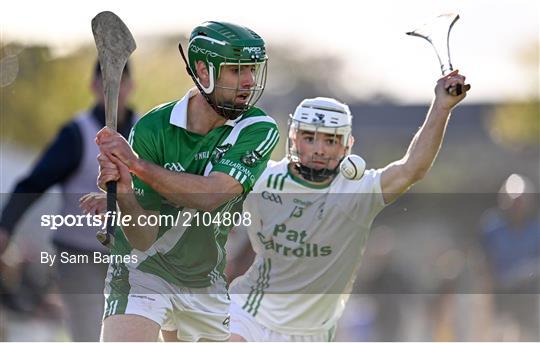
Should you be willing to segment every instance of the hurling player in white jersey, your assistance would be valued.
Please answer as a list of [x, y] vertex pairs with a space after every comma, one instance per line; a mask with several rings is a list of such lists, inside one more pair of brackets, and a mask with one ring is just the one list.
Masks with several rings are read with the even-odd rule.
[[[351, 290], [373, 220], [381, 210], [425, 176], [433, 163], [442, 142], [451, 111], [465, 96], [470, 86], [464, 85], [465, 77], [455, 71], [437, 80], [435, 96], [424, 123], [412, 140], [403, 158], [380, 169], [368, 169], [360, 179], [348, 179], [338, 172], [340, 163], [350, 152], [354, 139], [351, 133], [352, 117], [348, 106], [334, 99], [319, 97], [302, 101], [291, 117], [288, 135], [288, 156], [279, 162], [270, 162], [244, 204], [244, 211], [250, 213], [253, 222], [247, 229], [253, 249], [256, 254], [254, 262], [246, 273], [233, 281], [230, 288], [231, 300], [231, 341], [328, 341], [333, 339], [336, 324], [342, 313]], [[461, 95], [450, 95], [447, 89], [461, 84], [464, 91]]]

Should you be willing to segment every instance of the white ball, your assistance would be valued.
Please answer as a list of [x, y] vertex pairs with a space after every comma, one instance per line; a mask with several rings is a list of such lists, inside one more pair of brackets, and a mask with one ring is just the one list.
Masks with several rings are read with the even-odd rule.
[[340, 171], [342, 175], [346, 178], [350, 180], [359, 180], [364, 175], [366, 164], [363, 158], [354, 154], [346, 156], [343, 160], [340, 165]]

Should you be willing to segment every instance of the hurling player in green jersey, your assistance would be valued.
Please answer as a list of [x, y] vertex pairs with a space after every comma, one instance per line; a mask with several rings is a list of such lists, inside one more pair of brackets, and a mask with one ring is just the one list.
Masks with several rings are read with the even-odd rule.
[[[111, 261], [105, 288], [106, 302], [102, 332], [102, 340], [156, 340], [161, 329], [164, 340], [226, 340], [229, 336], [228, 296], [223, 271], [226, 262], [224, 248], [229, 228], [235, 223], [251, 219], [240, 211], [242, 202], [264, 169], [279, 138], [275, 121], [254, 106], [264, 91], [267, 59], [264, 40], [249, 28], [222, 22], [206, 22], [192, 30], [187, 50], [187, 60], [181, 47], [180, 51], [195, 85], [182, 99], [159, 105], [144, 116], [134, 127], [128, 142], [112, 130], [105, 128], [98, 133], [96, 140], [101, 152], [98, 158], [100, 165], [99, 185], [103, 190], [107, 181], [117, 181], [118, 205], [123, 216], [129, 215], [131, 219], [117, 231], [112, 254], [124, 259]], [[153, 218], [165, 219], [157, 224]]]

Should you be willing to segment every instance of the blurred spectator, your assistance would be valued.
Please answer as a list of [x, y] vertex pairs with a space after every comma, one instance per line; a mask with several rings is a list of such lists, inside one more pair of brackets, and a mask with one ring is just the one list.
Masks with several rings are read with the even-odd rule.
[[[100, 65], [96, 62], [90, 86], [96, 101], [93, 107], [79, 114], [62, 128], [54, 140], [45, 150], [29, 174], [17, 184], [2, 213], [0, 224], [0, 257], [4, 253], [17, 223], [31, 205], [42, 196], [45, 191], [55, 184], [60, 184], [62, 193], [61, 215], [82, 214], [78, 206], [81, 195], [98, 191], [96, 183], [98, 171], [97, 155], [98, 149], [94, 141], [96, 133], [105, 125], [104, 95]], [[53, 241], [58, 257], [63, 251], [72, 254], [89, 256], [90, 263], [69, 264], [57, 262], [58, 285], [67, 313], [67, 323], [74, 341], [97, 341], [99, 336], [103, 305], [103, 283], [108, 265], [103, 263], [92, 263], [94, 251], [106, 253], [106, 249], [98, 243], [95, 237], [97, 227], [60, 227], [54, 232]], [[127, 138], [132, 126], [138, 118], [127, 105], [128, 98], [134, 87], [127, 64], [122, 77], [118, 105], [118, 131]], [[0, 284], [10, 284], [14, 280], [8, 280], [7, 265], [5, 263]], [[39, 256], [39, 252], [32, 250], [31, 255]], [[48, 275], [43, 275], [42, 279], [47, 279]], [[69, 95], [69, 90], [58, 90], [65, 91]], [[42, 284], [48, 280], [41, 280]]]
[[540, 265], [540, 217], [538, 211], [538, 194], [530, 180], [521, 175], [512, 174], [504, 182], [498, 194], [498, 206], [487, 211], [483, 216], [481, 224], [481, 241], [487, 260], [489, 278], [495, 304], [495, 325], [499, 322], [512, 323], [513, 328], [517, 325], [518, 330], [512, 329], [516, 334], [511, 337], [503, 336], [512, 340], [529, 340], [538, 341], [540, 337], [539, 297]]

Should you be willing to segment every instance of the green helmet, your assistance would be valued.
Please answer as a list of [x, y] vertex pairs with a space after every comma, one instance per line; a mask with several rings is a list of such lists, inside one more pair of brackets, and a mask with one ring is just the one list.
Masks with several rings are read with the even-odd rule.
[[[267, 68], [267, 58], [264, 40], [257, 34], [248, 28], [229, 23], [211, 21], [204, 23], [193, 30], [191, 34], [188, 46], [188, 71], [196, 84], [212, 107], [220, 114], [229, 119], [235, 119], [249, 109], [254, 106], [261, 96], [265, 87]], [[218, 82], [222, 69], [226, 65], [237, 66], [234, 70], [238, 70], [238, 79], [235, 86], [230, 86], [219, 85]], [[253, 85], [248, 89], [242, 89], [240, 83], [240, 73], [243, 66], [249, 66], [253, 76]], [[208, 70], [210, 79], [207, 86], [203, 85], [200, 81], [196, 71], [196, 65], [198, 61], [202, 61]], [[230, 100], [218, 99], [216, 92], [220, 90], [229, 94]], [[240, 102], [235, 100], [240, 97]]]

